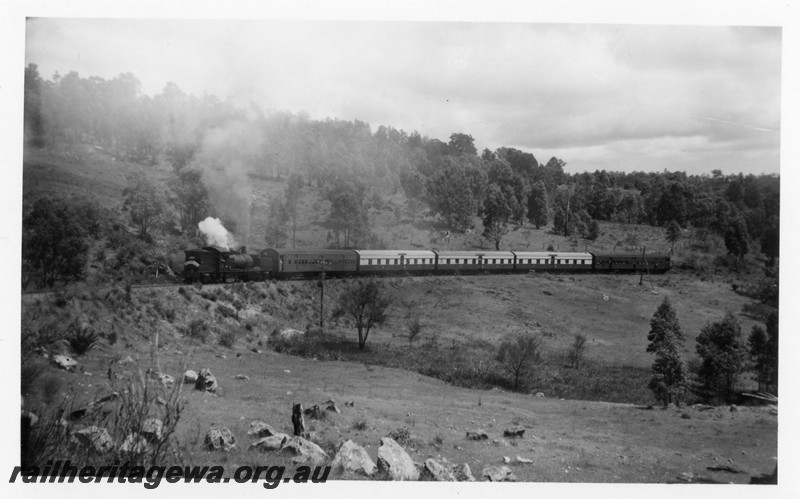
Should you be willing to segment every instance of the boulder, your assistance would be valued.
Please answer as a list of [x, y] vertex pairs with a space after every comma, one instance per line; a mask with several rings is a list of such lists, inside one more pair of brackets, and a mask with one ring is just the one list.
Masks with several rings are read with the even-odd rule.
[[434, 481], [456, 481], [456, 478], [452, 472], [436, 461], [430, 458], [425, 460], [421, 476], [422, 478]]
[[246, 375], [242, 374], [236, 374], [235, 377], [235, 379], [245, 381], [250, 380], [250, 377]]
[[215, 392], [219, 389], [216, 378], [211, 372], [208, 368], [202, 368], [198, 374], [198, 377], [195, 383], [195, 389], [198, 390], [211, 392]]
[[511, 470], [511, 469], [506, 466], [490, 466], [483, 469], [482, 476], [493, 482], [515, 482], [518, 480]]
[[99, 453], [104, 453], [113, 450], [114, 446], [114, 442], [107, 430], [96, 426], [90, 426], [83, 429], [73, 432], [71, 440], [72, 443], [92, 450]]
[[64, 355], [54, 355], [51, 360], [54, 365], [59, 368], [64, 370], [71, 371], [75, 371], [78, 365], [77, 361], [68, 356]]
[[251, 449], [256, 449], [264, 452], [273, 451], [277, 451], [281, 449], [286, 441], [291, 437], [283, 433], [264, 437], [252, 443], [249, 447]]
[[149, 418], [143, 421], [140, 433], [148, 442], [157, 442], [162, 440], [163, 436], [163, 424], [161, 420], [154, 418]]
[[198, 378], [198, 373], [195, 371], [191, 370], [187, 370], [184, 374], [183, 381], [184, 384], [195, 384]]
[[379, 471], [386, 472], [392, 480], [410, 480], [414, 481], [419, 479], [419, 472], [416, 468], [412, 459], [400, 445], [394, 439], [387, 437], [383, 437], [378, 451], [378, 457], [377, 466]]
[[341, 447], [335, 457], [331, 465], [335, 469], [341, 468], [344, 471], [368, 476], [372, 476], [377, 469], [376, 465], [365, 450], [365, 449], [351, 440], [347, 440]]
[[279, 433], [270, 425], [264, 422], [260, 421], [252, 421], [248, 431], [248, 435], [253, 436], [257, 438], [262, 438], [275, 435]]
[[545, 396], [545, 394], [541, 392], [537, 392], [535, 395], [535, 397], [542, 398], [546, 397]]
[[291, 454], [295, 456], [291, 461], [295, 464], [321, 466], [325, 464], [329, 458], [326, 452], [320, 447], [302, 437], [296, 436], [288, 439], [283, 445], [280, 452]]
[[236, 447], [235, 438], [233, 434], [228, 428], [215, 425], [212, 424], [205, 436], [204, 443], [204, 447], [209, 450], [222, 450], [227, 452]]
[[470, 467], [466, 462], [462, 464], [455, 464], [451, 466], [451, 471], [457, 481], [462, 482], [472, 482], [476, 481], [473, 475], [472, 475]]
[[533, 462], [531, 459], [520, 457], [522, 456], [517, 455], [516, 458], [516, 462], [520, 464], [533, 464]]
[[174, 385], [175, 380], [173, 376], [167, 374], [159, 373], [158, 378], [161, 384], [167, 389], [171, 389]]
[[308, 408], [304, 409], [303, 414], [310, 417], [312, 419], [322, 419], [323, 417], [322, 409], [316, 404]]
[[323, 403], [325, 406], [325, 410], [337, 413], [337, 414], [341, 413], [340, 409], [337, 406], [334, 400], [330, 399], [331, 400], [328, 400]]
[[121, 445], [119, 450], [124, 453], [141, 454], [150, 452], [151, 447], [147, 440], [140, 433], [131, 433], [126, 437]]
[[503, 433], [504, 438], [505, 437], [518, 438], [522, 437], [526, 430], [523, 426], [514, 426], [505, 429]]
[[468, 430], [466, 433], [466, 438], [470, 440], [488, 440], [489, 437], [487, 433], [481, 430]]

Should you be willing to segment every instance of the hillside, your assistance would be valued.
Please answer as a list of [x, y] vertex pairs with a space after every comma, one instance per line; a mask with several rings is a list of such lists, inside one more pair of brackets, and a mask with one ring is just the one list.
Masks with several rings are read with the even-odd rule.
[[[211, 368], [221, 387], [219, 395], [203, 394], [185, 386], [180, 398], [185, 407], [175, 433], [187, 464], [220, 464], [220, 457], [202, 450], [202, 436], [212, 422], [232, 429], [240, 448], [221, 458], [226, 467], [263, 462], [260, 453], [245, 449], [250, 441], [246, 434], [251, 421], [262, 420], [288, 433], [291, 404], [301, 402], [307, 407], [333, 398], [343, 412], [308, 422], [322, 448], [332, 452], [347, 438], [360, 443], [375, 460], [379, 438], [404, 427], [410, 434], [406, 447], [417, 462], [429, 457], [456, 463], [467, 462], [476, 475], [486, 466], [501, 464], [504, 456], [532, 459], [533, 465], [513, 464], [513, 471], [521, 481], [652, 483], [675, 482], [684, 479], [747, 483], [750, 476], [769, 472], [777, 452], [777, 418], [765, 407], [694, 407], [648, 410], [648, 404], [619, 404], [550, 398], [547, 386], [533, 387], [545, 397], [491, 390], [457, 388], [445, 382], [405, 370], [378, 366], [369, 363], [304, 359], [271, 351], [270, 336], [275, 327], [298, 326], [294, 318], [312, 315], [306, 303], [314, 288], [303, 282], [230, 287], [208, 286], [202, 288], [133, 290], [129, 301], [122, 290], [77, 292], [60, 305], [55, 298], [26, 298], [23, 303], [25, 322], [30, 327], [81, 320], [89, 322], [101, 335], [102, 346], [76, 358], [80, 365], [74, 374], [48, 368], [41, 380], [57, 378], [63, 392], [75, 390], [78, 407], [111, 391], [102, 374], [110, 368], [122, 374], [146, 370], [151, 364], [153, 332], [160, 331], [158, 358], [162, 371], [180, 380], [185, 369]], [[555, 302], [562, 293], [578, 287], [578, 283], [519, 276], [505, 280], [489, 276], [423, 282], [419, 279], [390, 281], [390, 288], [406, 299], [419, 300], [436, 286], [446, 293], [456, 287], [484, 304], [481, 324], [457, 323], [444, 327], [465, 306], [452, 298], [439, 302], [437, 320], [426, 313], [427, 336], [442, 328], [441, 343], [482, 340], [493, 343], [504, 328], [502, 321], [512, 296], [509, 286], [528, 291], [532, 282], [554, 291], [546, 307], [562, 309], [563, 317], [552, 319], [568, 328], [573, 305]], [[641, 338], [646, 332], [646, 320], [628, 315], [613, 328], [594, 327], [589, 357], [644, 362]], [[607, 304], [610, 314], [625, 309], [635, 297], [657, 300], [637, 287], [618, 281]], [[369, 351], [405, 345], [395, 318], [370, 339]], [[209, 325], [206, 340], [189, 336], [189, 325], [197, 320]], [[527, 429], [522, 439], [503, 438], [503, 429], [519, 424]], [[465, 431], [483, 430], [491, 437], [486, 443], [466, 440]], [[353, 330], [331, 320], [328, 334], [342, 333], [353, 341]], [[235, 331], [232, 347], [218, 345], [219, 338], [229, 331]], [[234, 317], [222, 318], [220, 307], [235, 308], [238, 300], [240, 308]], [[48, 383], [36, 382], [32, 392], [45, 396]], [[726, 465], [740, 473], [707, 470]], [[703, 320], [682, 313], [688, 331], [691, 320]], [[557, 347], [560, 337], [556, 335], [547, 347]]]
[[[738, 318], [745, 336], [757, 322], [753, 300], [735, 292], [756, 283], [762, 257], [748, 255], [739, 274], [727, 266], [723, 238], [713, 234], [701, 242], [686, 230], [675, 246], [674, 269], [663, 275], [631, 275], [565, 275], [551, 274], [408, 277], [381, 280], [393, 302], [388, 322], [371, 333], [365, 352], [356, 351], [353, 326], [332, 314], [347, 280], [326, 281], [325, 331], [318, 331], [319, 290], [315, 281], [301, 281], [153, 288], [131, 287], [131, 269], [141, 273], [139, 281], [176, 284], [151, 262], [168, 261], [180, 272], [183, 249], [204, 243], [170, 227], [158, 228], [150, 244], [136, 239], [137, 227], [121, 209], [129, 174], [141, 170], [164, 191], [173, 173], [162, 161], [147, 167], [116, 159], [99, 147], [85, 147], [33, 150], [25, 155], [23, 193], [25, 205], [49, 196], [78, 196], [100, 205], [111, 229], [93, 242], [86, 280], [22, 297], [23, 352], [38, 365], [31, 379], [23, 379], [29, 411], [69, 402], [78, 406], [107, 394], [110, 388], [101, 375], [111, 369], [132, 374], [158, 368], [180, 380], [185, 369], [210, 368], [223, 386], [219, 397], [186, 390], [179, 396], [185, 410], [175, 431], [185, 463], [202, 464], [221, 459], [203, 450], [202, 437], [211, 422], [229, 427], [241, 442], [240, 449], [222, 458], [226, 465], [257, 463], [263, 458], [246, 448], [249, 422], [261, 419], [288, 432], [291, 403], [354, 402], [339, 413], [311, 423], [318, 442], [332, 454], [347, 438], [358, 442], [375, 460], [379, 438], [399, 430], [411, 432], [405, 446], [417, 462], [428, 457], [469, 464], [477, 477], [484, 467], [502, 463], [503, 456], [531, 459], [533, 464], [512, 466], [520, 481], [653, 483], [695, 480], [747, 483], [750, 476], [770, 472], [777, 452], [777, 416], [770, 406], [706, 406], [660, 409], [647, 385], [654, 356], [646, 352], [650, 319], [667, 296], [686, 336], [685, 360], [696, 363], [695, 341], [703, 327], [730, 312]], [[491, 249], [478, 216], [473, 216], [471, 231], [447, 231], [442, 221], [389, 181], [369, 184], [369, 228], [375, 244], [393, 248]], [[551, 226], [512, 225], [502, 241], [502, 249], [605, 251], [669, 251], [663, 227], [602, 221], [596, 240], [552, 234]], [[510, 390], [510, 382], [494, 360], [501, 341], [512, 332], [536, 333], [543, 338], [543, 358], [518, 394]], [[237, 228], [237, 240], [252, 249], [270, 246], [267, 222], [270, 201], [286, 192], [288, 179], [265, 175], [249, 176], [250, 226]], [[327, 216], [331, 205], [309, 181], [298, 192], [296, 247], [327, 247], [335, 244]], [[72, 374], [42, 364], [41, 352], [74, 354], [80, 365]], [[579, 334], [586, 338], [585, 364], [579, 369], [567, 366], [567, 349]], [[96, 348], [80, 356], [70, 349], [70, 340], [86, 330], [97, 337]], [[287, 328], [306, 331], [306, 339], [294, 346], [276, 342], [273, 334]], [[518, 440], [503, 439], [503, 428], [515, 425], [526, 427], [526, 437]], [[120, 258], [145, 262], [107, 274], [108, 263]], [[490, 435], [488, 442], [466, 441], [465, 431], [480, 428]], [[413, 343], [408, 338], [408, 320], [418, 317], [423, 330]], [[755, 390], [755, 382], [746, 374], [739, 385]], [[708, 470], [726, 464], [740, 473]], [[151, 348], [158, 336], [157, 363]], [[39, 349], [27, 350], [30, 339]], [[290, 246], [291, 232], [282, 238]]]

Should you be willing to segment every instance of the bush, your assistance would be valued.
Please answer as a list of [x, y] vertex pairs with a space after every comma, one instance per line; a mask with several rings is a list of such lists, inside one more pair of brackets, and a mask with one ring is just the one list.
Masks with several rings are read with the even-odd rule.
[[218, 340], [218, 344], [224, 347], [228, 348], [232, 348], [235, 343], [237, 335], [234, 329], [228, 329], [219, 334]]
[[184, 334], [192, 338], [198, 339], [204, 343], [205, 343], [208, 337], [209, 331], [208, 326], [204, 320], [200, 319], [193, 319], [190, 323], [185, 330]]
[[68, 339], [69, 346], [73, 353], [77, 355], [82, 355], [95, 348], [99, 345], [99, 339], [97, 333], [89, 326], [85, 324], [78, 325], [74, 323], [69, 328], [72, 334]]
[[217, 312], [221, 315], [226, 318], [232, 318], [237, 319], [238, 317], [236, 310], [223, 304], [218, 304], [216, 308]]

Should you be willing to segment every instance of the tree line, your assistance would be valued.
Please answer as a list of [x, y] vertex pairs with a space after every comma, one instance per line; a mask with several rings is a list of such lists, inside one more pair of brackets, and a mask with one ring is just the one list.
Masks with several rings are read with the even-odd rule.
[[[331, 246], [366, 247], [375, 243], [370, 231], [370, 214], [386, 209], [385, 195], [401, 192], [406, 200], [405, 212], [414, 220], [423, 215], [434, 216], [446, 230], [457, 232], [474, 228], [476, 216], [482, 221], [483, 235], [500, 250], [505, 235], [513, 225], [529, 224], [562, 235], [593, 240], [599, 236], [599, 221], [663, 226], [673, 242], [689, 227], [701, 244], [713, 233], [723, 238], [729, 253], [738, 259], [758, 248], [772, 265], [779, 256], [779, 177], [766, 175], [724, 175], [719, 170], [707, 175], [687, 175], [681, 172], [602, 172], [566, 174], [566, 162], [554, 156], [541, 164], [533, 154], [508, 147], [478, 151], [473, 137], [465, 132], [453, 132], [447, 142], [381, 125], [374, 132], [368, 123], [333, 119], [313, 120], [303, 113], [266, 112], [254, 105], [242, 107], [207, 94], [198, 99], [169, 82], [161, 93], [151, 97], [141, 93], [139, 81], [129, 72], [109, 80], [97, 77], [83, 77], [74, 72], [43, 79], [34, 63], [25, 68], [25, 141], [29, 147], [70, 147], [79, 143], [98, 146], [114, 157], [141, 164], [143, 173], [128, 179], [124, 206], [145, 241], [154, 228], [195, 236], [198, 222], [218, 211], [212, 191], [218, 187], [201, 163], [226, 163], [234, 154], [248, 174], [287, 182], [283, 193], [265, 201], [268, 214], [264, 222], [267, 243], [278, 246], [293, 245], [298, 224], [298, 199], [311, 188], [328, 204], [324, 220]], [[214, 155], [203, 152], [207, 140], [233, 123], [247, 130], [247, 152], [233, 150]], [[156, 185], [145, 173], [149, 165], [165, 161], [173, 167], [173, 176], [167, 185]]]

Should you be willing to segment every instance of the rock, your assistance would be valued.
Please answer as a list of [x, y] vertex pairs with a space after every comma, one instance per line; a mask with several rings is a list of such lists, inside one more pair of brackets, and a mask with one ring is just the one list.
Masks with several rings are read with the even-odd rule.
[[770, 406], [769, 410], [769, 414], [776, 416], [778, 415], [778, 410], [777, 406]]
[[750, 484], [778, 484], [777, 468], [777, 464], [771, 474], [765, 474], [751, 477]]
[[209, 450], [222, 450], [226, 452], [236, 448], [235, 437], [231, 431], [227, 428], [218, 426], [212, 424], [207, 433], [204, 440], [204, 447]]
[[227, 358], [225, 354], [217, 354], [216, 357], [221, 359], [226, 360]]
[[380, 441], [381, 443], [378, 452], [378, 460], [377, 464], [378, 470], [385, 472], [390, 476], [392, 480], [409, 480], [414, 481], [419, 479], [419, 473], [414, 464], [411, 458], [406, 452], [394, 439], [387, 437], [383, 437]]
[[118, 364], [123, 365], [131, 364], [135, 363], [134, 359], [129, 355], [124, 359], [119, 360], [118, 363]]
[[340, 414], [341, 412], [339, 408], [336, 405], [335, 401], [331, 399], [324, 402], [325, 406], [325, 410], [333, 412]]
[[281, 453], [288, 453], [297, 456], [291, 461], [295, 464], [321, 466], [326, 463], [329, 457], [322, 448], [300, 436], [296, 436], [288, 439], [283, 445], [281, 449]]
[[78, 364], [77, 361], [68, 356], [64, 355], [54, 355], [51, 360], [54, 365], [59, 368], [64, 370], [71, 371], [75, 371]]
[[488, 440], [489, 437], [487, 433], [481, 430], [468, 430], [466, 433], [466, 438], [470, 440]]
[[511, 445], [504, 439], [500, 439], [502, 440], [492, 440], [492, 443], [497, 446], [509, 447], [507, 446]]
[[303, 412], [304, 415], [308, 416], [312, 419], [322, 419], [323, 417], [322, 409], [316, 404], [306, 409]]
[[283, 341], [295, 341], [303, 338], [305, 334], [304, 332], [296, 329], [287, 328], [282, 330], [278, 334], [278, 338]]
[[198, 377], [195, 383], [195, 389], [198, 390], [212, 392], [216, 392], [219, 388], [217, 381], [215, 377], [208, 368], [202, 368], [198, 374]]
[[89, 426], [89, 427], [73, 432], [71, 442], [92, 450], [99, 453], [104, 453], [113, 450], [114, 446], [114, 442], [107, 430], [96, 426]]
[[163, 434], [163, 424], [161, 420], [154, 418], [148, 418], [143, 422], [140, 434], [149, 442], [157, 442], [162, 440]]
[[474, 477], [471, 472], [469, 465], [466, 463], [461, 464], [454, 464], [451, 469], [451, 471], [457, 481], [462, 482], [472, 482], [476, 481]]
[[518, 455], [517, 457], [516, 455], [516, 462], [520, 464], [533, 464], [533, 461], [530, 459], [524, 458]]
[[521, 426], [514, 426], [505, 429], [503, 433], [503, 437], [521, 438], [527, 429]]
[[729, 410], [731, 411], [729, 412], [740, 412], [740, 408], [739, 407], [735, 405], [731, 405]]
[[426, 459], [422, 467], [421, 478], [436, 481], [448, 481], [452, 482], [457, 480], [452, 472], [433, 459]]
[[261, 439], [254, 442], [248, 447], [251, 449], [256, 449], [263, 452], [272, 451], [277, 451], [281, 449], [286, 441], [290, 438], [288, 435], [281, 433], [261, 438]]
[[505, 464], [510, 464], [511, 462], [511, 458], [507, 456], [503, 456], [503, 458], [502, 459]]
[[279, 434], [272, 426], [264, 422], [260, 421], [254, 421], [250, 423], [248, 435], [252, 436], [256, 438], [262, 438]]
[[535, 395], [535, 397], [542, 398], [546, 397], [545, 396], [545, 394], [541, 392], [537, 392]]
[[482, 476], [493, 482], [515, 482], [518, 480], [511, 470], [511, 469], [506, 466], [490, 466], [483, 469]]
[[681, 414], [681, 418], [684, 419], [691, 419], [691, 415], [685, 412], [684, 412], [682, 413]]
[[347, 401], [344, 403], [345, 407], [354, 407], [354, 402], [352, 401]]
[[372, 460], [364, 448], [350, 440], [346, 440], [342, 445], [331, 464], [332, 468], [336, 469], [340, 468], [344, 471], [368, 476], [372, 476], [377, 469], [377, 466]]
[[235, 374], [235, 379], [241, 380], [245, 381], [250, 380], [250, 377], [246, 375], [242, 374], [237, 374], [236, 376]]
[[119, 450], [124, 453], [141, 454], [150, 452], [151, 447], [147, 440], [139, 433], [131, 433], [126, 437], [121, 445]]
[[195, 371], [191, 370], [187, 370], [184, 374], [183, 381], [184, 384], [195, 384], [198, 378], [198, 373]]
[[305, 427], [303, 413], [303, 409], [302, 404], [293, 404], [292, 415], [293, 432], [295, 436], [299, 436], [305, 434]]
[[175, 380], [173, 376], [167, 374], [159, 373], [158, 378], [161, 384], [167, 389], [171, 389], [174, 385]]

